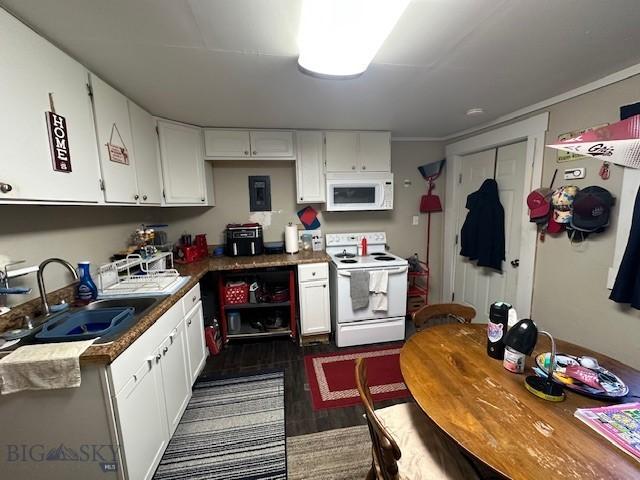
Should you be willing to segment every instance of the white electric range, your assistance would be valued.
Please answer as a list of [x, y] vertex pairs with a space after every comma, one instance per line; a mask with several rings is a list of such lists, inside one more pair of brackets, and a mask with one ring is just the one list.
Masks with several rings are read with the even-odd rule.
[[[336, 345], [340, 347], [404, 340], [405, 326], [408, 261], [386, 251], [386, 232], [373, 232], [369, 233], [351, 233], [327, 234], [325, 238], [326, 244], [325, 250], [331, 257], [330, 269], [331, 301], [331, 316]], [[367, 308], [353, 310], [350, 292], [350, 280], [351, 272], [356, 270], [366, 270], [370, 272], [381, 270], [388, 271], [388, 290], [387, 295], [388, 307], [386, 311], [373, 311], [371, 300]], [[367, 239], [368, 256], [358, 256], [358, 248], [363, 238]]]

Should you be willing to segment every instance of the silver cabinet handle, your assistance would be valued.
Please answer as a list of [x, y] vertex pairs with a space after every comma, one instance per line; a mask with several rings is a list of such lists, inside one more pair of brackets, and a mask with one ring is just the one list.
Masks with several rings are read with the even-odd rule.
[[194, 295], [192, 298], [192, 302], [195, 303], [197, 298], [198, 297]]
[[366, 166], [363, 165], [362, 168], [364, 170], [366, 170]]
[[147, 195], [143, 195], [142, 199], [143, 197], [143, 200], [147, 200], [148, 196], [147, 198]]
[[325, 284], [323, 284], [323, 288], [326, 288], [328, 286]]
[[201, 201], [204, 202], [205, 200], [204, 196], [203, 198], [202, 196]]
[[189, 327], [192, 323], [192, 319], [189, 319], [187, 323], [187, 324]]
[[168, 351], [168, 346], [165, 346], [162, 351], [163, 355], [167, 353]]
[[249, 155], [249, 151], [247, 150], [245, 150], [244, 153], [244, 155]]
[[137, 200], [141, 197], [137, 194], [135, 196], [134, 194], [134, 199]]
[[315, 276], [316, 274], [316, 272], [312, 272], [312, 276]]
[[0, 182], [0, 192], [4, 193], [8, 193], [12, 191], [13, 189], [12, 185], [6, 183]]
[[160, 361], [161, 357], [160, 353], [159, 355], [158, 353], [155, 357], [156, 362], [159, 361]]
[[300, 200], [303, 201], [303, 197], [300, 197]]
[[258, 153], [255, 149], [252, 153], [253, 155], [257, 155]]
[[355, 170], [357, 168], [354, 166], [352, 166], [352, 170]]

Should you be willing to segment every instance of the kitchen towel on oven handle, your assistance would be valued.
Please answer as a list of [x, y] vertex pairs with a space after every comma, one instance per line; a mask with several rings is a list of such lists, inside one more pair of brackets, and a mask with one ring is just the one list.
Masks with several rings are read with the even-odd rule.
[[373, 311], [388, 311], [388, 300], [387, 296], [388, 288], [388, 282], [389, 270], [376, 270], [371, 272], [370, 273], [369, 290], [372, 295], [372, 307]]
[[370, 276], [369, 272], [362, 270], [356, 270], [351, 272], [350, 273], [350, 293], [353, 311], [366, 308], [369, 306], [369, 298]]

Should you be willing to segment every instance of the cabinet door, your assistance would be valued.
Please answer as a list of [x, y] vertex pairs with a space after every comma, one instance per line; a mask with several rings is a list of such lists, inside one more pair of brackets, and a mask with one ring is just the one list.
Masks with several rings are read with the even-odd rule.
[[119, 433], [126, 466], [127, 478], [146, 480], [152, 477], [170, 438], [167, 421], [162, 382], [161, 366], [155, 354], [144, 361], [133, 377], [118, 395], [114, 399], [116, 413], [119, 425]]
[[[135, 159], [128, 107], [128, 101], [126, 97], [94, 75], [90, 75], [93, 94], [93, 101], [101, 169], [104, 183], [105, 202], [126, 203], [136, 203], [138, 194], [135, 170]], [[111, 154], [108, 145], [126, 148], [125, 154], [116, 156]]]
[[251, 153], [252, 157], [281, 159], [295, 159], [293, 132], [289, 131], [250, 131]]
[[162, 193], [157, 135], [155, 119], [150, 114], [134, 103], [130, 101], [128, 103], [135, 159], [135, 166], [139, 198], [139, 204], [160, 204]]
[[385, 172], [391, 172], [390, 132], [359, 132], [359, 157], [358, 168], [362, 171]]
[[323, 281], [303, 282], [299, 284], [301, 335], [329, 333], [331, 328], [328, 280]]
[[188, 366], [188, 358], [185, 329], [185, 324], [182, 320], [162, 344], [160, 352], [162, 356], [161, 360], [164, 396], [166, 408], [166, 416], [169, 428], [169, 434], [173, 435], [182, 415], [191, 396], [191, 389], [190, 376]]
[[297, 203], [324, 203], [326, 186], [324, 170], [323, 145], [323, 136], [322, 132], [316, 131], [298, 131], [296, 135], [297, 152], [296, 167]]
[[325, 150], [326, 160], [326, 172], [349, 172], [357, 170], [358, 160], [358, 132], [326, 132], [325, 136], [326, 140], [326, 146]]
[[205, 204], [206, 200], [204, 161], [202, 150], [202, 137], [201, 129], [191, 126], [159, 120], [158, 127], [165, 201], [168, 204]]
[[[10, 191], [0, 191], [0, 202], [16, 200], [28, 200], [82, 202], [96, 202], [102, 197], [99, 186], [100, 175], [90, 98], [87, 91], [87, 73], [84, 67], [45, 40], [5, 11], [0, 9], [0, 98], [0, 130], [2, 134], [0, 145], [0, 181], [10, 186]], [[49, 99], [50, 93], [57, 114], [65, 118], [67, 129], [67, 145], [71, 162], [71, 172], [54, 171], [45, 112], [51, 110]]]
[[250, 157], [250, 139], [249, 132], [241, 130], [229, 130], [207, 129], [204, 131], [205, 151], [206, 158], [237, 158]]
[[189, 314], [185, 317], [186, 328], [186, 334], [188, 350], [190, 377], [190, 385], [193, 385], [206, 360], [206, 355], [204, 335], [204, 323], [202, 305], [200, 301]]

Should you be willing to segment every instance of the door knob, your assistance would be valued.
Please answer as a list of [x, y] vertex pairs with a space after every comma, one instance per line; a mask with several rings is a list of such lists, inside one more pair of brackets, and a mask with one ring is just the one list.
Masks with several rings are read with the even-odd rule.
[[510, 262], [512, 266], [512, 267], [516, 268], [519, 267], [519, 259], [515, 259]]

